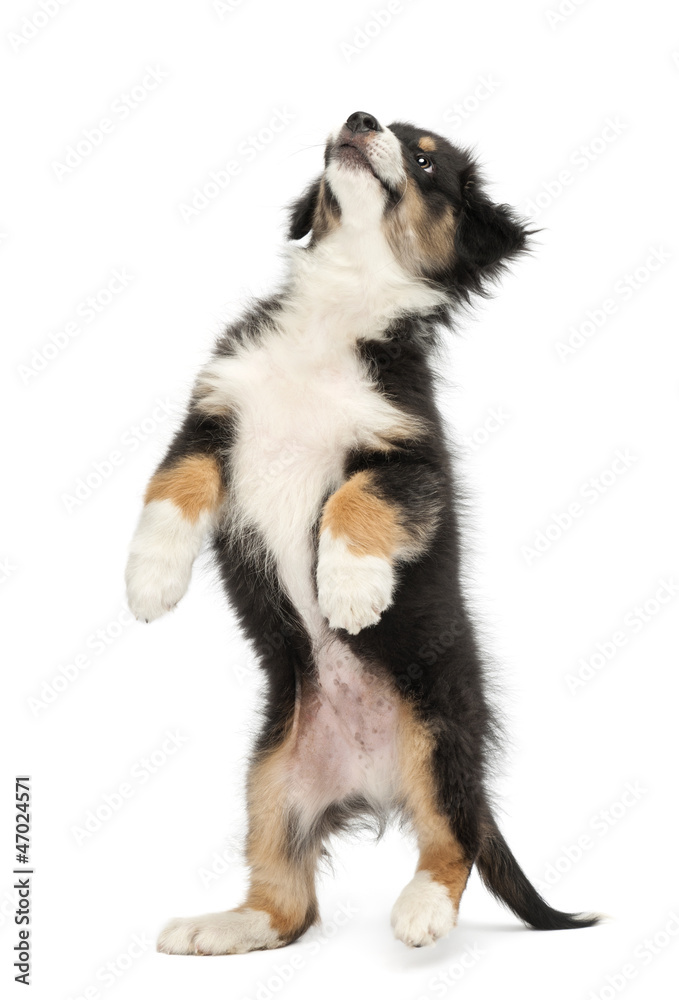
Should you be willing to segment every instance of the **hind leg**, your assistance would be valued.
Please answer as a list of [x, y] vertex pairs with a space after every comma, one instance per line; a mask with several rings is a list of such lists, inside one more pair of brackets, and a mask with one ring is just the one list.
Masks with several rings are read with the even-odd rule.
[[286, 743], [251, 766], [248, 785], [249, 830], [247, 842], [247, 858], [250, 869], [250, 886], [245, 902], [234, 910], [196, 917], [172, 920], [162, 931], [158, 941], [158, 950], [165, 953], [211, 955], [241, 953], [253, 950], [278, 948], [295, 941], [317, 918], [315, 876], [320, 847], [313, 839], [298, 836], [297, 822], [286, 792]]
[[400, 743], [400, 775], [402, 804], [417, 836], [419, 858], [415, 876], [400, 894], [392, 910], [391, 921], [396, 937], [411, 947], [431, 946], [455, 926], [460, 902], [473, 862], [472, 852], [464, 848], [454, 830], [452, 819], [441, 810], [434, 767], [433, 741], [425, 726], [409, 714], [402, 723]]

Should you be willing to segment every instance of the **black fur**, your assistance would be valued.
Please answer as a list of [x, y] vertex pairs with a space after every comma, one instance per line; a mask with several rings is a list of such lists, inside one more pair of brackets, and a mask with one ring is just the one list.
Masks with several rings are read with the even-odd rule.
[[312, 223], [322, 181], [318, 178], [310, 184], [303, 194], [298, 198], [290, 209], [289, 218], [288, 237], [293, 240], [299, 240], [306, 236], [312, 229]]

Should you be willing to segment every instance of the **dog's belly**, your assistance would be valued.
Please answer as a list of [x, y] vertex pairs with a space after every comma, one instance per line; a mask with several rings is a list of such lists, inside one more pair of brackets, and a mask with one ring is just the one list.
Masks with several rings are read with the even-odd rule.
[[318, 682], [303, 689], [292, 733], [287, 767], [288, 787], [291, 801], [297, 810], [303, 827], [310, 827], [314, 819], [330, 805], [359, 795], [375, 806], [387, 806], [396, 795], [399, 704], [397, 696], [384, 680], [365, 670], [360, 662], [340, 640], [333, 636], [317, 652]]

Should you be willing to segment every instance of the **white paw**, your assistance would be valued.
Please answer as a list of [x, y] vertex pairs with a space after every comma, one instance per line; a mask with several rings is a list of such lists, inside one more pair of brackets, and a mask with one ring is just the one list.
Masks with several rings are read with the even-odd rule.
[[149, 622], [159, 617], [174, 607], [186, 592], [190, 580], [193, 563], [200, 549], [207, 527], [206, 517], [202, 516], [195, 521], [186, 519], [171, 500], [151, 501], [145, 506], [131, 545], [125, 576], [129, 608], [139, 620]]
[[355, 635], [364, 628], [378, 622], [384, 610], [392, 603], [395, 578], [391, 562], [375, 555], [355, 555], [341, 538], [332, 538], [327, 530], [320, 535], [317, 574], [318, 598], [320, 609], [332, 628], [342, 628]]
[[169, 954], [194, 955], [216, 955], [245, 953], [253, 950], [279, 948], [285, 943], [271, 925], [268, 913], [259, 910], [246, 909], [239, 911], [235, 910], [189, 918], [178, 918], [170, 921], [160, 933], [157, 944], [157, 951]]
[[410, 947], [430, 946], [446, 934], [455, 926], [457, 914], [446, 888], [440, 883], [433, 880], [429, 872], [423, 870], [418, 872], [401, 893], [394, 905], [391, 916], [391, 923], [396, 937]]
[[185, 593], [190, 580], [192, 564], [181, 569], [158, 553], [144, 555], [130, 554], [126, 570], [127, 597], [129, 608], [138, 620], [148, 622], [153, 621], [174, 607]]

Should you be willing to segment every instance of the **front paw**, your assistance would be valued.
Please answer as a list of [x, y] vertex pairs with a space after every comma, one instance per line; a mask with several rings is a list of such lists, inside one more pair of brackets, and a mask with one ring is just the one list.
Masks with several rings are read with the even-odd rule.
[[377, 556], [355, 554], [342, 539], [330, 537], [326, 531], [320, 537], [317, 573], [318, 599], [320, 609], [332, 628], [343, 628], [351, 634], [356, 634], [364, 628], [376, 624], [385, 610], [392, 604], [395, 581], [395, 576], [391, 563], [386, 559]]
[[129, 608], [138, 620], [148, 622], [155, 620], [173, 608], [185, 594], [190, 580], [192, 564], [184, 565], [174, 562], [162, 553], [154, 552], [132, 553], [128, 560], [125, 575]]
[[139, 620], [151, 622], [172, 609], [185, 594], [190, 580], [193, 563], [200, 549], [205, 532], [205, 526], [200, 518], [196, 522], [185, 518], [172, 502], [165, 500], [149, 502], [145, 507], [131, 546], [126, 572], [127, 597], [130, 609]]

